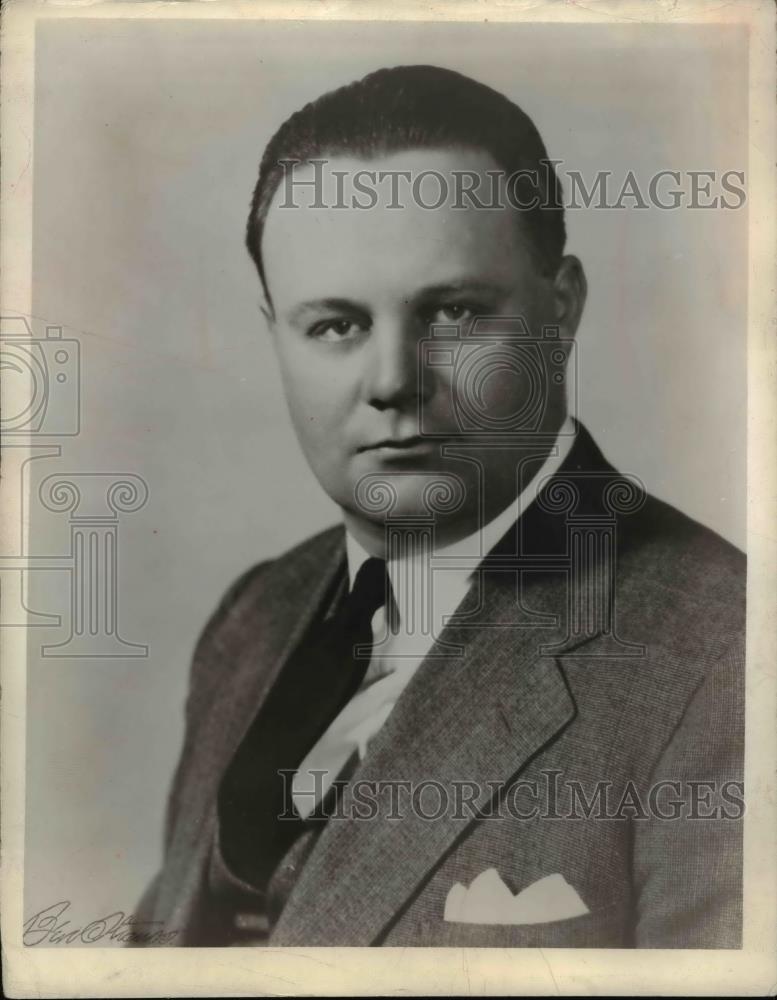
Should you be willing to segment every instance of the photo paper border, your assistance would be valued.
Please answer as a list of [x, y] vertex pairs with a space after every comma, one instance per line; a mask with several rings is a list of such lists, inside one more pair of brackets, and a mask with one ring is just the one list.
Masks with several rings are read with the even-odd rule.
[[[593, 24], [747, 24], [750, 34], [749, 154], [748, 445], [748, 602], [744, 948], [738, 951], [547, 949], [339, 949], [32, 949], [21, 946], [24, 855], [26, 649], [24, 628], [0, 631], [2, 655], [2, 895], [0, 899], [3, 975], [6, 995], [18, 997], [223, 996], [246, 995], [473, 995], [773, 994], [777, 988], [777, 798], [775, 784], [777, 733], [775, 522], [777, 411], [777, 353], [774, 334], [775, 160], [775, 11], [773, 3], [748, 0], [732, 3], [679, 0], [590, 0], [586, 4], [497, 0], [455, 3], [283, 2], [223, 2], [219, 0], [163, 5], [154, 2], [42, 3], [9, 0], [2, 19], [2, 227], [0, 304], [6, 313], [30, 316], [33, 167], [34, 31], [39, 20], [57, 18], [128, 18], [155, 19], [488, 21]], [[8, 540], [21, 514], [18, 471], [24, 458], [23, 448], [4, 453], [0, 541]], [[4, 386], [13, 409], [13, 386]]]

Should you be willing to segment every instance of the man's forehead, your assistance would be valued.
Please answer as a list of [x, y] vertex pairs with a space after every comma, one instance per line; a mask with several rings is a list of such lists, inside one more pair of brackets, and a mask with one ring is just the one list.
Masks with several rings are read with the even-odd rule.
[[[343, 294], [349, 285], [370, 282], [402, 288], [486, 273], [503, 281], [515, 264], [514, 254], [519, 251], [515, 211], [507, 207], [490, 211], [471, 203], [454, 205], [452, 184], [449, 198], [438, 206], [440, 184], [431, 171], [451, 179], [455, 171], [468, 171], [482, 177], [498, 168], [488, 153], [476, 150], [405, 150], [371, 159], [337, 156], [320, 165], [300, 164], [294, 168], [294, 186], [280, 182], [267, 216], [263, 239], [263, 255], [270, 288], [289, 284], [293, 270], [295, 283], [306, 296]], [[391, 191], [391, 183], [402, 183], [398, 190]]]
[[464, 175], [479, 175], [484, 181], [488, 176], [490, 185], [504, 183], [505, 173], [488, 151], [478, 148], [441, 146], [408, 148], [366, 156], [342, 152], [318, 155], [298, 162], [292, 160], [282, 161], [283, 175], [271, 202], [271, 207], [293, 204], [314, 209], [322, 205], [348, 204], [353, 200], [351, 196], [361, 194], [361, 204], [374, 200], [365, 193], [365, 185], [374, 190], [378, 205], [422, 203], [431, 205], [439, 199], [440, 186], [446, 186], [452, 204], [463, 186], [472, 188], [473, 180], [463, 180]]

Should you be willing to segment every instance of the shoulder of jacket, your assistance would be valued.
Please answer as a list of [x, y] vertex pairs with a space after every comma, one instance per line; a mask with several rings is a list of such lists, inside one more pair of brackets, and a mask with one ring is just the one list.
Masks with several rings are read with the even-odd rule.
[[746, 583], [746, 554], [718, 534], [667, 503], [649, 495], [643, 507], [634, 518], [628, 516], [622, 519], [623, 540], [621, 568], [627, 572], [638, 570], [643, 586], [673, 591], [678, 598], [684, 595], [689, 602], [699, 605], [724, 608], [730, 613], [736, 608], [740, 608], [743, 618]]
[[221, 599], [216, 611], [216, 617], [228, 613], [241, 603], [242, 599], [256, 590], [266, 586], [269, 578], [296, 574], [298, 568], [307, 567], [312, 563], [319, 563], [335, 553], [343, 538], [343, 527], [336, 526], [325, 530], [301, 542], [279, 555], [252, 565], [239, 576], [228, 588]]
[[[212, 650], [213, 646], [229, 645], [231, 633], [239, 632], [243, 620], [254, 620], [259, 610], [264, 609], [270, 614], [272, 602], [284, 602], [292, 598], [344, 547], [344, 529], [339, 526], [321, 532], [300, 543], [278, 556], [252, 565], [235, 579], [226, 590], [200, 633], [195, 651], [195, 661]], [[267, 595], [272, 595], [273, 601], [267, 602]]]

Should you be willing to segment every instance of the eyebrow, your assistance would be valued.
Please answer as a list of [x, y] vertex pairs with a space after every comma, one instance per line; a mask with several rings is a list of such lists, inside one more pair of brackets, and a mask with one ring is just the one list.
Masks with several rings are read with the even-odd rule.
[[336, 311], [357, 312], [361, 314], [368, 314], [370, 309], [365, 305], [345, 298], [331, 297], [320, 298], [303, 302], [294, 307], [289, 314], [289, 320], [294, 323], [309, 312]]
[[[465, 292], [485, 293], [495, 295], [508, 295], [510, 290], [509, 286], [482, 279], [472, 279], [462, 278], [427, 286], [412, 294], [412, 301], [416, 302], [428, 300], [445, 294]], [[361, 315], [369, 315], [371, 311], [366, 304], [340, 297], [326, 297], [303, 302], [294, 307], [289, 314], [289, 321], [293, 323], [303, 318], [306, 313], [326, 311], [357, 313]]]
[[429, 286], [418, 291], [412, 298], [417, 299], [423, 299], [430, 298], [448, 293], [464, 291], [505, 295], [510, 292], [510, 287], [489, 280], [461, 278]]

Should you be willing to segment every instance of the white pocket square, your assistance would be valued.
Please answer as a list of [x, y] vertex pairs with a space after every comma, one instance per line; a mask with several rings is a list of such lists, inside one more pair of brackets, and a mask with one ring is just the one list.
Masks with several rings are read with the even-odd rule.
[[489, 868], [476, 877], [468, 888], [458, 882], [450, 889], [445, 904], [444, 921], [459, 923], [525, 925], [545, 923], [580, 916], [589, 912], [588, 908], [575, 890], [561, 874], [553, 874], [538, 880], [515, 896], [503, 882], [495, 868]]

